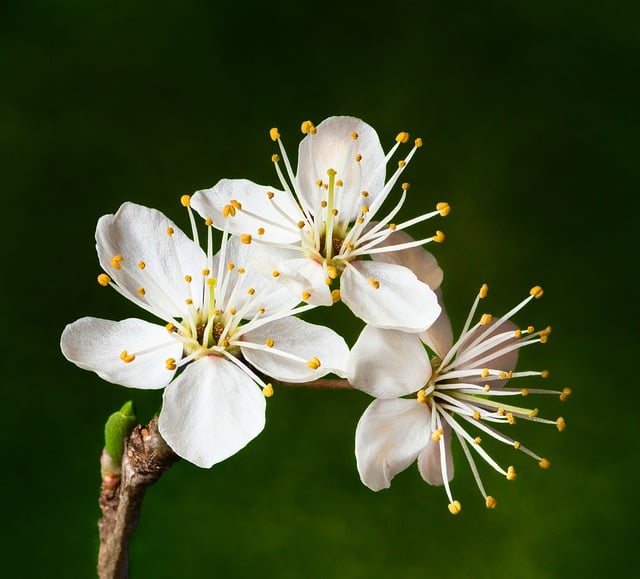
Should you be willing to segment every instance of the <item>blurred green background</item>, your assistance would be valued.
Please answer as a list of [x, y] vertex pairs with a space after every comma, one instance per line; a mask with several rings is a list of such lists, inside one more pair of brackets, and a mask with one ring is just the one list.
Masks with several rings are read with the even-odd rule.
[[[2, 576], [85, 578], [95, 576], [100, 454], [104, 419], [127, 400], [135, 400], [141, 420], [148, 421], [160, 403], [160, 395], [113, 386], [65, 361], [58, 348], [63, 325], [87, 314], [118, 319], [139, 313], [115, 293], [98, 286], [93, 235], [97, 219], [128, 200], [157, 207], [188, 229], [179, 197], [229, 176], [275, 185], [268, 129], [278, 125], [291, 155], [295, 157], [301, 121], [346, 113], [373, 124], [387, 149], [403, 129], [426, 142], [405, 174], [412, 185], [404, 217], [446, 199], [453, 209], [449, 218], [412, 228], [415, 236], [430, 235], [436, 226], [448, 234], [445, 244], [432, 248], [445, 271], [444, 292], [451, 317], [459, 328], [481, 282], [491, 287], [487, 308], [497, 314], [507, 310], [539, 282], [546, 293], [517, 317], [520, 324], [553, 325], [550, 343], [523, 353], [521, 368], [549, 368], [549, 385], [574, 389], [569, 402], [541, 399], [542, 414], [566, 416], [567, 431], [518, 424], [520, 437], [554, 464], [545, 472], [523, 455], [499, 454], [518, 468], [519, 479], [511, 484], [484, 468], [484, 482], [499, 502], [497, 510], [486, 510], [464, 461], [459, 461], [453, 488], [464, 509], [457, 518], [448, 514], [444, 490], [423, 484], [414, 466], [396, 478], [390, 490], [374, 494], [359, 483], [353, 455], [354, 426], [370, 399], [360, 392], [315, 392], [280, 388], [269, 402], [267, 430], [243, 451], [209, 471], [179, 462], [149, 491], [131, 548], [131, 577], [421, 578], [426, 577], [481, 578], [632, 577], [638, 565], [635, 533], [638, 517], [635, 439], [639, 416], [637, 374], [629, 364], [638, 356], [636, 283], [638, 186], [638, 79], [640, 10], [638, 3], [558, 1], [497, 2], [348, 3], [157, 1], [6, 0], [0, 6], [0, 173], [4, 202], [2, 222], [5, 368], [2, 374]], [[315, 315], [341, 327], [351, 342], [360, 329], [341, 309]]]

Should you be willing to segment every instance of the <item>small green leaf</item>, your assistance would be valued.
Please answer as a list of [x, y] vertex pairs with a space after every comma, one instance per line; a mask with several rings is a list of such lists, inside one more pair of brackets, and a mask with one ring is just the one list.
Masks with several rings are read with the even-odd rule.
[[121, 463], [125, 440], [129, 435], [137, 423], [134, 406], [132, 401], [128, 401], [123, 405], [121, 409], [110, 415], [105, 425], [105, 449], [113, 461], [118, 467]]

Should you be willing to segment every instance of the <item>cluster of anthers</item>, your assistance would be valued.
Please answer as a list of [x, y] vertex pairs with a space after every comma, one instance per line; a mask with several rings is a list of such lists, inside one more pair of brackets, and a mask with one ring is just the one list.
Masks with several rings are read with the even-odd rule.
[[476, 324], [470, 327], [480, 301], [487, 296], [488, 288], [486, 284], [480, 289], [459, 338], [443, 359], [431, 358], [433, 373], [427, 385], [417, 393], [417, 401], [430, 406], [432, 440], [440, 445], [442, 477], [449, 501], [449, 509], [454, 515], [461, 511], [461, 503], [454, 499], [450, 488], [447, 467], [444, 431], [449, 428], [456, 435], [472, 470], [475, 480], [488, 508], [495, 508], [497, 500], [486, 492], [471, 452], [470, 447], [494, 469], [511, 481], [516, 479], [515, 466], [502, 467], [483, 449], [481, 437], [471, 435], [463, 425], [470, 425], [489, 437], [514, 448], [536, 460], [541, 468], [549, 468], [550, 462], [514, 439], [497, 430], [491, 425], [514, 424], [519, 419], [557, 426], [558, 432], [565, 429], [565, 421], [563, 417], [552, 420], [538, 416], [539, 409], [503, 402], [508, 397], [526, 397], [531, 394], [556, 395], [564, 402], [572, 392], [568, 387], [560, 391], [536, 388], [505, 388], [504, 383], [515, 378], [548, 377], [549, 371], [517, 371], [503, 368], [515, 366], [518, 349], [537, 343], [545, 344], [551, 332], [551, 326], [538, 331], [532, 326], [522, 329], [517, 328], [508, 320], [533, 299], [539, 299], [544, 292], [540, 286], [533, 286], [528, 297], [497, 320], [485, 312]]

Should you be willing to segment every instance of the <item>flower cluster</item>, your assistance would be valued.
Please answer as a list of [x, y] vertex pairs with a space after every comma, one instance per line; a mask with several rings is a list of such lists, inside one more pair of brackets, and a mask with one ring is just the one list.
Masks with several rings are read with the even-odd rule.
[[[279, 151], [272, 158], [280, 186], [263, 186], [244, 179], [221, 179], [215, 186], [181, 198], [191, 224], [191, 238], [159, 211], [128, 202], [98, 221], [96, 239], [101, 285], [109, 286], [153, 316], [154, 322], [133, 318], [115, 321], [84, 317], [64, 328], [60, 344], [65, 358], [113, 383], [132, 388], [164, 389], [159, 431], [178, 456], [206, 468], [238, 452], [264, 429], [266, 399], [273, 394], [273, 383], [311, 383], [330, 374], [375, 397], [357, 424], [355, 453], [361, 481], [374, 491], [389, 487], [393, 477], [416, 460], [424, 481], [445, 487], [452, 514], [461, 511], [449, 484], [453, 476], [452, 439], [458, 440], [488, 507], [494, 507], [497, 501], [485, 492], [473, 452], [509, 480], [516, 478], [514, 466], [503, 467], [486, 452], [479, 434], [515, 447], [548, 468], [550, 462], [496, 428], [522, 419], [564, 427], [564, 419], [550, 420], [538, 417], [538, 409], [502, 402], [533, 394], [556, 394], [565, 399], [570, 391], [506, 387], [513, 378], [547, 377], [547, 371], [515, 371], [519, 348], [546, 341], [551, 329], [518, 328], [510, 319], [530, 301], [542, 297], [541, 287], [532, 288], [528, 297], [498, 319], [484, 313], [474, 324], [477, 307], [488, 291], [483, 285], [457, 341], [442, 302], [442, 270], [424, 245], [445, 239], [440, 230], [425, 238], [413, 239], [406, 230], [426, 220], [449, 215], [449, 204], [438, 201], [429, 212], [396, 222], [410, 186], [400, 178], [423, 142], [417, 138], [387, 177], [387, 168], [401, 148], [410, 142], [409, 134], [401, 131], [386, 154], [373, 127], [354, 117], [330, 117], [317, 126], [305, 121], [295, 173], [277, 128], [269, 132]], [[330, 306], [340, 299], [365, 327], [351, 348], [334, 329], [304, 321], [300, 316], [311, 309]], [[204, 226], [207, 234], [203, 249], [198, 235]]]

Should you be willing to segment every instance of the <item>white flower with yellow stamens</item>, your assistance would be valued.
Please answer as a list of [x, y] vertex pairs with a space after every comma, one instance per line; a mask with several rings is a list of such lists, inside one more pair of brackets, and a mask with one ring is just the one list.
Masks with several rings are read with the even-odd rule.
[[[302, 124], [302, 132], [306, 134], [299, 147], [297, 172], [295, 176], [277, 129], [271, 129], [271, 138], [279, 144], [281, 156], [274, 155], [273, 160], [283, 190], [261, 186], [246, 180], [221, 180], [214, 187], [194, 193], [192, 205], [203, 217], [212, 219], [216, 225], [242, 237], [246, 243], [258, 242], [262, 249], [260, 265], [268, 273], [275, 272], [308, 303], [328, 305], [339, 298], [361, 319], [374, 326], [413, 332], [425, 331], [438, 317], [440, 309], [433, 291], [408, 268], [396, 263], [375, 259], [377, 255], [444, 240], [444, 235], [439, 231], [429, 238], [392, 244], [385, 243], [394, 231], [399, 231], [438, 215], [445, 216], [450, 212], [448, 203], [438, 203], [433, 211], [401, 223], [392, 222], [404, 203], [409, 185], [402, 182], [400, 200], [386, 215], [372, 222], [422, 142], [417, 138], [407, 156], [399, 162], [391, 177], [385, 182], [386, 166], [400, 145], [409, 142], [409, 133], [399, 133], [394, 146], [386, 155], [373, 128], [361, 120], [351, 117], [330, 117], [316, 127], [309, 121]], [[330, 287], [339, 277], [339, 291]], [[282, 159], [285, 171], [279, 167]]]
[[[416, 460], [423, 479], [430, 484], [445, 486], [451, 513], [460, 512], [460, 503], [453, 497], [449, 483], [453, 476], [451, 441], [454, 435], [461, 445], [488, 508], [496, 507], [496, 500], [486, 493], [473, 457], [472, 450], [509, 481], [515, 479], [515, 467], [502, 468], [484, 449], [484, 439], [491, 438], [511, 446], [534, 458], [545, 469], [549, 462], [514, 439], [500, 432], [495, 426], [514, 423], [520, 419], [555, 425], [560, 430], [564, 429], [564, 419], [550, 420], [538, 417], [538, 409], [507, 402], [510, 398], [538, 394], [557, 394], [563, 400], [570, 394], [569, 388], [560, 391], [503, 387], [508, 380], [523, 377], [547, 377], [547, 371], [515, 371], [519, 348], [546, 341], [551, 328], [535, 331], [533, 327], [518, 329], [509, 319], [530, 301], [542, 295], [542, 288], [535, 286], [528, 297], [502, 317], [495, 319], [486, 313], [471, 327], [479, 302], [487, 293], [486, 284], [480, 290], [459, 339], [452, 345], [449, 329], [442, 327], [437, 335], [429, 335], [430, 350], [425, 349], [424, 336], [366, 326], [352, 349], [347, 371], [348, 380], [356, 387], [376, 397], [363, 414], [356, 429], [356, 458], [361, 481], [374, 491], [390, 487], [392, 478]], [[469, 425], [477, 431], [469, 434]]]
[[[331, 372], [344, 377], [348, 348], [343, 339], [330, 329], [291, 317], [314, 306], [295, 306], [300, 301], [288, 288], [249, 269], [251, 248], [225, 234], [220, 251], [213, 256], [210, 226], [206, 252], [197, 244], [197, 233], [191, 212], [194, 242], [159, 211], [127, 202], [115, 214], [101, 217], [96, 228], [97, 251], [104, 273], [98, 277], [99, 284], [111, 286], [128, 299], [164, 321], [158, 324], [132, 318], [117, 322], [90, 317], [82, 318], [64, 328], [60, 346], [65, 356], [81, 368], [94, 371], [104, 379], [122, 386], [145, 389], [165, 388], [159, 422], [159, 431], [176, 454], [201, 467], [209, 467], [236, 453], [262, 431], [265, 421], [265, 398], [274, 392], [262, 375], [289, 382], [308, 382]], [[188, 196], [182, 203], [188, 206]]]

